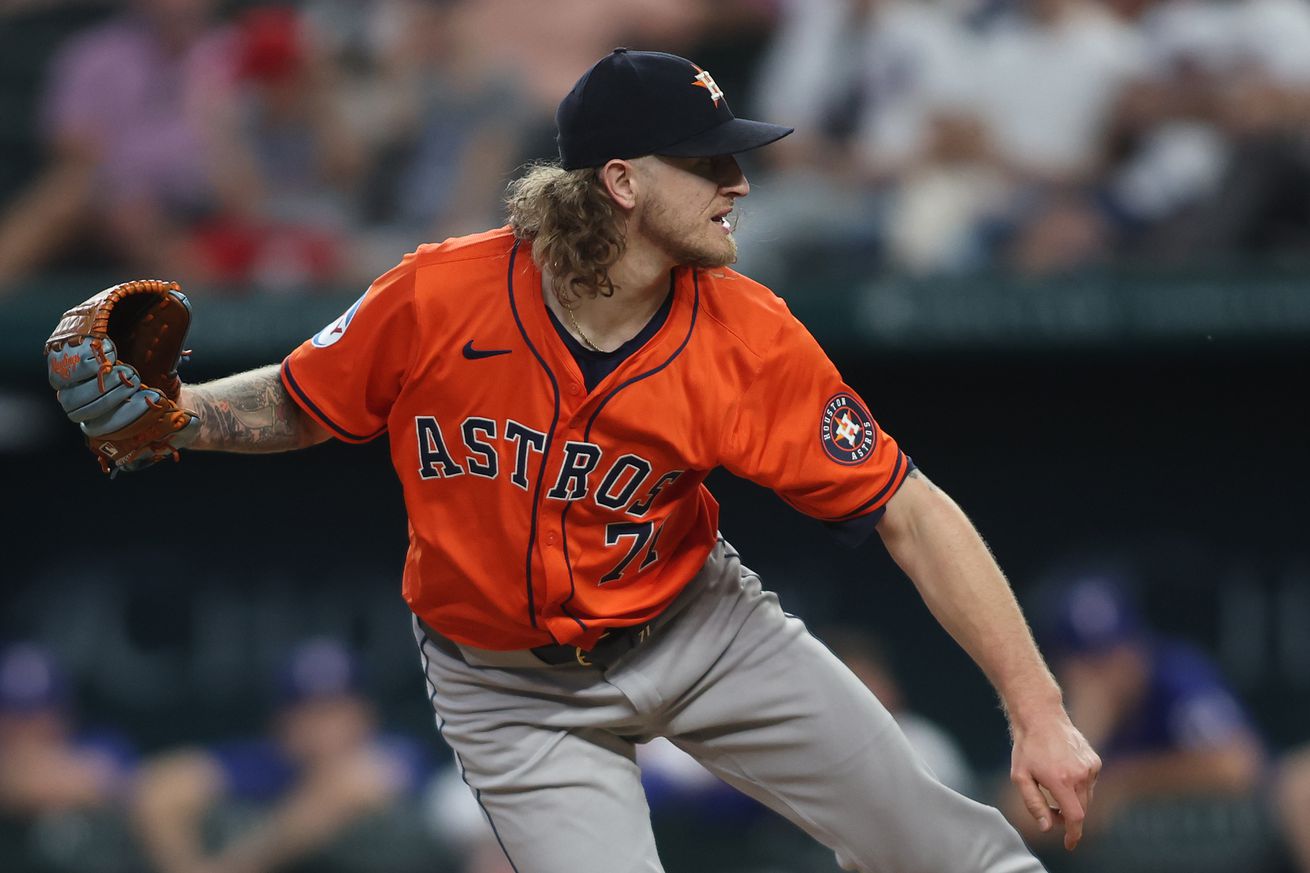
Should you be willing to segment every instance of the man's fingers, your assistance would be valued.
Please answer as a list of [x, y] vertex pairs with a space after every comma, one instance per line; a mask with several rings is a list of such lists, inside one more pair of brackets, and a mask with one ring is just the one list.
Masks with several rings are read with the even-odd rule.
[[1076, 798], [1085, 816], [1091, 807], [1092, 794], [1094, 782], [1089, 779], [1087, 780], [1080, 780], [1075, 786], [1075, 790]]
[[1026, 808], [1038, 824], [1040, 830], [1044, 833], [1049, 831], [1055, 818], [1054, 812], [1044, 796], [1036, 781], [1029, 777], [1014, 780]]
[[1086, 807], [1072, 787], [1066, 783], [1053, 785], [1049, 788], [1060, 810], [1060, 814], [1064, 821], [1065, 833], [1064, 845], [1066, 849], [1072, 850], [1082, 838]]

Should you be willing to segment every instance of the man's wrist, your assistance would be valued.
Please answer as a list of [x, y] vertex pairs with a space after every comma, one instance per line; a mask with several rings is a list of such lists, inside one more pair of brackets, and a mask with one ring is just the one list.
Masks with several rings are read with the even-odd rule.
[[1064, 705], [1063, 696], [1058, 686], [1052, 680], [1048, 687], [1029, 689], [1022, 693], [1002, 697], [1002, 703], [1013, 732], [1023, 732], [1040, 723], [1048, 720], [1054, 716], [1064, 719], [1068, 718]]

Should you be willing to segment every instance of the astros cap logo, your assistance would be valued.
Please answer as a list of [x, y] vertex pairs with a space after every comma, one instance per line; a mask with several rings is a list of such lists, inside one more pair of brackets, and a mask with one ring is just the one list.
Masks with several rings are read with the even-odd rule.
[[872, 418], [859, 401], [850, 394], [840, 393], [831, 398], [826, 405], [821, 419], [820, 438], [825, 452], [832, 460], [845, 465], [853, 465], [861, 463], [869, 457], [874, 447], [876, 432]]
[[707, 89], [716, 109], [720, 100], [725, 96], [708, 71], [706, 71], [693, 63], [692, 66], [699, 74], [695, 76], [692, 84], [696, 87], [702, 87]]

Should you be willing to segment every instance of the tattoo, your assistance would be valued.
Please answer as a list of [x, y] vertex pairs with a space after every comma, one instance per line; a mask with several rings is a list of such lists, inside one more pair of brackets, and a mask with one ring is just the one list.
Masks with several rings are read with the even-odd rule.
[[907, 474], [907, 478], [912, 478], [919, 479], [932, 490], [938, 490], [934, 483], [916, 467]]
[[306, 417], [286, 392], [280, 378], [278, 364], [265, 367], [195, 386], [187, 386], [182, 399], [185, 407], [197, 413], [201, 419], [201, 430], [191, 448], [250, 453], [278, 452], [302, 448], [322, 441], [328, 436], [318, 425]]

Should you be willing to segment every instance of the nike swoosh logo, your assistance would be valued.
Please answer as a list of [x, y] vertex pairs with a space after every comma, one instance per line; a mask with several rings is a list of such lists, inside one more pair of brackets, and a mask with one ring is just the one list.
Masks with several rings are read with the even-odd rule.
[[511, 353], [512, 350], [503, 350], [497, 349], [479, 350], [474, 348], [471, 340], [465, 344], [462, 350], [463, 356], [467, 359], [478, 359], [492, 357]]

